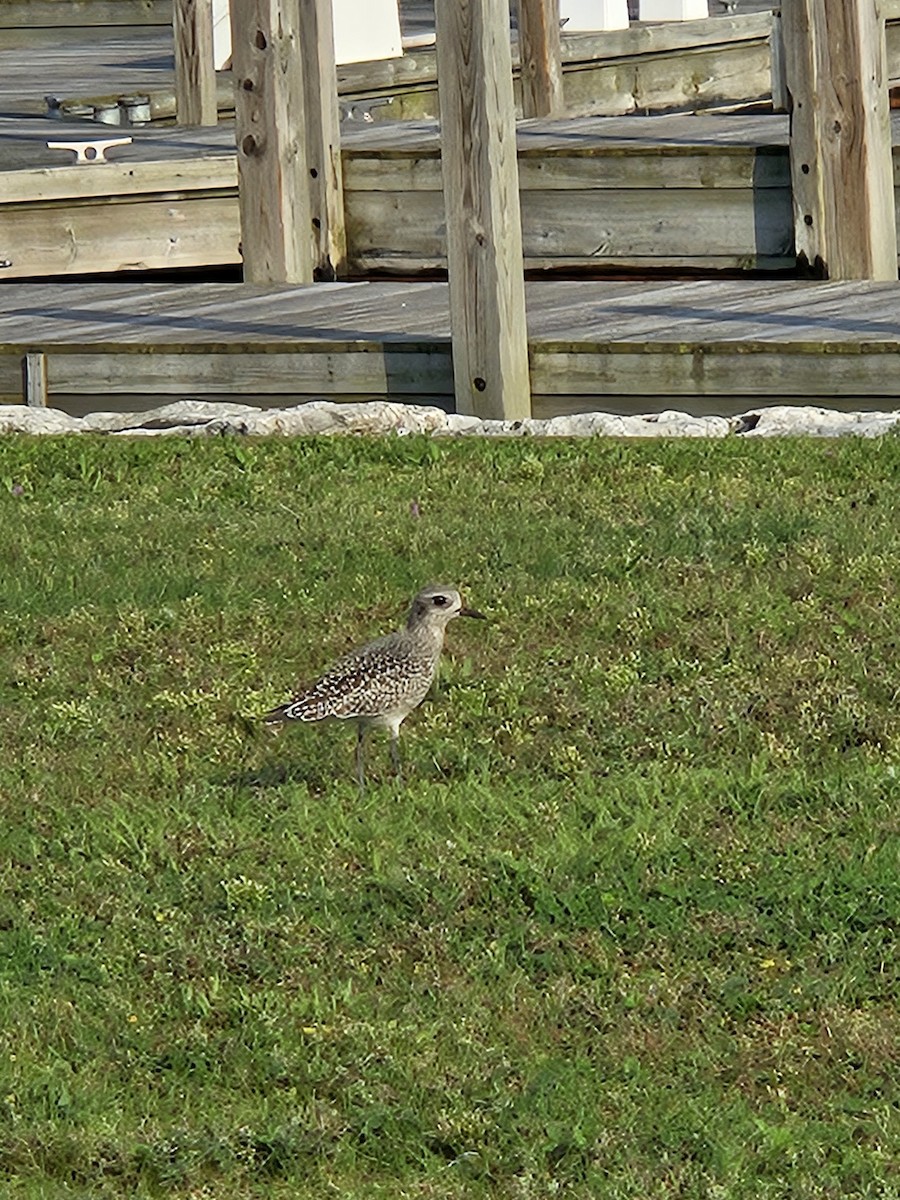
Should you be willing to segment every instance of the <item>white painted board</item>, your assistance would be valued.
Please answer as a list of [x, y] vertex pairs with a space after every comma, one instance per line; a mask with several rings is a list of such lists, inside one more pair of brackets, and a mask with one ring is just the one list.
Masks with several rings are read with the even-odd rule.
[[629, 24], [628, 7], [627, 0], [560, 0], [560, 18], [564, 23], [563, 28], [565, 32], [584, 32], [601, 31], [627, 28]]
[[213, 16], [213, 39], [214, 65], [216, 71], [227, 69], [231, 64], [231, 36], [229, 0], [212, 0]]
[[708, 0], [640, 0], [640, 21], [678, 21], [700, 19], [706, 19], [709, 15], [709, 9]]
[[398, 0], [332, 0], [334, 17], [335, 55], [338, 64], [395, 58], [403, 55]]
[[[334, 23], [335, 55], [337, 65], [349, 63], [401, 57], [403, 52], [399, 15], [398, 0], [332, 0]], [[224, 69], [231, 63], [231, 34], [229, 10], [229, 0], [213, 0], [214, 42], [215, 69]], [[605, 4], [613, 0], [600, 0]]]

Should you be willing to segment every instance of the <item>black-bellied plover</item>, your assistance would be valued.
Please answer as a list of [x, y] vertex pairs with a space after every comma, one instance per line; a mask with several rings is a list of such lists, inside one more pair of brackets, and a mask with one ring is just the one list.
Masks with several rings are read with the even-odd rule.
[[314, 683], [289, 702], [272, 710], [263, 718], [268, 725], [294, 721], [312, 722], [332, 718], [355, 721], [358, 729], [356, 763], [359, 786], [364, 789], [364, 738], [369, 727], [389, 729], [391, 758], [395, 771], [400, 769], [398, 740], [401, 723], [424, 699], [436, 673], [448, 622], [459, 615], [485, 619], [482, 613], [464, 606], [458, 589], [443, 585], [431, 585], [422, 589], [413, 600], [405, 625], [397, 631], [377, 639], [342, 657]]

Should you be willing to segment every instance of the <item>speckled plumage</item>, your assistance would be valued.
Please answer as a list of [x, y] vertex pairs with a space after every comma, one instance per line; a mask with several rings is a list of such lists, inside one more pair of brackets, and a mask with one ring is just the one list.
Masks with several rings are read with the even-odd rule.
[[377, 639], [342, 657], [314, 683], [288, 703], [271, 710], [263, 719], [270, 724], [296, 721], [307, 722], [329, 719], [355, 720], [358, 726], [357, 769], [360, 786], [364, 784], [362, 747], [365, 731], [372, 727], [387, 728], [391, 734], [391, 753], [395, 768], [399, 769], [398, 740], [401, 723], [424, 699], [434, 678], [442, 649], [446, 627], [450, 620], [461, 615], [482, 618], [481, 613], [463, 606], [461, 596], [455, 588], [442, 585], [432, 585], [421, 590], [413, 600], [405, 625], [397, 631]]

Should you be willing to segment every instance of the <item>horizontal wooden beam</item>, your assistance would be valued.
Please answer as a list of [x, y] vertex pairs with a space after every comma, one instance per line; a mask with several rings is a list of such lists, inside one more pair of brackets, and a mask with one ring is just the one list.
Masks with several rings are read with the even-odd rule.
[[118, 26], [122, 27], [155, 25], [171, 27], [173, 18], [173, 0], [4, 0], [0, 7], [0, 29], [20, 29], [34, 32], [43, 29]]

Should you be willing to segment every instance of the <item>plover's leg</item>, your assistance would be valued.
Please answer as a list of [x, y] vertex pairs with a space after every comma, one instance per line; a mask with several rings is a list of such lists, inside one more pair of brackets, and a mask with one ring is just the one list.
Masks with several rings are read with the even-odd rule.
[[392, 731], [390, 742], [390, 750], [391, 760], [395, 776], [401, 775], [401, 762], [399, 750], [399, 731]]
[[356, 760], [357, 778], [361, 794], [365, 789], [364, 756], [364, 750], [365, 728], [361, 721], [358, 725], [358, 731], [356, 751]]

